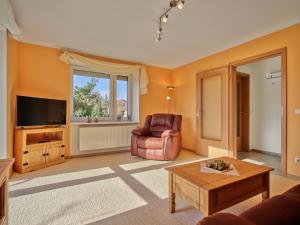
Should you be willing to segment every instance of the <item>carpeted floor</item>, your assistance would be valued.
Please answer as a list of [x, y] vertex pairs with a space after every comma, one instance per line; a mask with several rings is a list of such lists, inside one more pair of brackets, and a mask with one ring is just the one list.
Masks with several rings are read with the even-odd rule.
[[[169, 162], [146, 160], [130, 156], [129, 152], [98, 156], [70, 159], [66, 163], [22, 175], [14, 173], [9, 183], [9, 225], [67, 225], [71, 224], [110, 225], [193, 225], [202, 217], [201, 213], [183, 201], [177, 198], [176, 213], [172, 214], [168, 213], [168, 175], [164, 167], [174, 164], [203, 159], [189, 151], [183, 151], [175, 162]], [[271, 175], [271, 195], [279, 194], [300, 181], [293, 179]], [[261, 196], [257, 196], [224, 211], [237, 214], [261, 201]]]

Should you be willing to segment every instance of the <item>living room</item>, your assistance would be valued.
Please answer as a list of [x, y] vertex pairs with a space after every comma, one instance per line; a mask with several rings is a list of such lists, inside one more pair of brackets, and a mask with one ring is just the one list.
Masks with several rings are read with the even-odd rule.
[[[1, 93], [0, 132], [3, 196], [1, 200], [1, 224], [206, 224], [297, 224], [300, 214], [294, 210], [299, 207], [300, 161], [300, 141], [298, 135], [300, 131], [299, 63], [300, 53], [300, 4], [299, 0], [277, 1], [241, 1], [233, 0], [225, 2], [203, 0], [147, 1], [94, 1], [87, 3], [83, 1], [40, 1], [0, 0], [0, 59]], [[281, 135], [273, 137], [278, 146], [281, 159], [278, 168], [263, 159], [247, 157], [238, 161], [238, 118], [239, 106], [236, 94], [238, 69], [249, 64], [280, 56], [280, 69], [262, 73], [263, 79], [269, 81], [270, 76], [280, 73], [281, 85], [278, 103], [281, 108], [276, 115], [282, 115], [277, 121]], [[266, 220], [258, 211], [265, 212], [272, 221]], [[256, 137], [264, 137], [263, 130], [257, 130]], [[217, 168], [224, 167], [224, 172], [214, 171], [215, 163]], [[254, 119], [254, 113], [249, 109], [249, 120]], [[245, 153], [253, 154], [255, 149], [248, 148]], [[278, 77], [271, 77], [274, 83]]]

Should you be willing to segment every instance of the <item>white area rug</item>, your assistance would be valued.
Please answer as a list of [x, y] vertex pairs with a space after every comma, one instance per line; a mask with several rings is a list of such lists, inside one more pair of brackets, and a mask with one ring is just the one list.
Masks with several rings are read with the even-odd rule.
[[[76, 225], [83, 224], [116, 225], [120, 224], [125, 225], [193, 225], [202, 217], [200, 212], [180, 199], [176, 198], [176, 213], [172, 214], [168, 213], [168, 175], [164, 167], [175, 164], [202, 159], [198, 156], [188, 151], [183, 151], [175, 162], [145, 160], [135, 157], [131, 157], [129, 153], [122, 153], [90, 157], [71, 159], [63, 164], [32, 172], [23, 175], [14, 173], [9, 183], [9, 225]], [[283, 192], [298, 181], [272, 176], [271, 181], [273, 194]], [[261, 197], [257, 196], [249, 200], [230, 208], [226, 211], [238, 214], [247, 208], [261, 201]]]

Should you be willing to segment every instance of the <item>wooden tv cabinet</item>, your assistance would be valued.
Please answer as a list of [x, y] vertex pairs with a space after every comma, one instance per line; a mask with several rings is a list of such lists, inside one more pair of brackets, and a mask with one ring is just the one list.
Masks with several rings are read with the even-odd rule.
[[65, 127], [60, 127], [58, 128], [47, 128], [17, 129], [15, 135], [14, 156], [16, 160], [14, 166], [15, 171], [20, 173], [24, 173], [64, 162], [65, 160], [64, 152], [65, 152]]

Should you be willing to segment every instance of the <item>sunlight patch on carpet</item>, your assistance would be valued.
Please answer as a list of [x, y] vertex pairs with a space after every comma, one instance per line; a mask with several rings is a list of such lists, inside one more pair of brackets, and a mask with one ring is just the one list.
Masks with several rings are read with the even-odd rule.
[[22, 189], [36, 187], [63, 182], [82, 179], [85, 178], [93, 177], [110, 174], [113, 174], [114, 172], [111, 168], [107, 167], [103, 167], [105, 168], [99, 168], [95, 169], [85, 170], [73, 172], [58, 174], [53, 175], [43, 176], [32, 178], [28, 177], [28, 179], [21, 179], [21, 181], [15, 176], [13, 177], [9, 183], [9, 191], [21, 190]]
[[165, 199], [168, 198], [168, 173], [163, 167], [162, 169], [158, 169], [132, 174], [131, 176], [153, 193], [158, 197], [161, 199]]
[[132, 163], [125, 164], [121, 165], [119, 165], [119, 167], [126, 171], [128, 171], [136, 169], [145, 168], [151, 166], [160, 165], [165, 164], [170, 162], [166, 161], [162, 161], [148, 160], [143, 160], [143, 161]]
[[[84, 224], [96, 221], [146, 205], [148, 203], [130, 188], [121, 178], [117, 177], [108, 179], [72, 186], [32, 194], [24, 195], [10, 199], [9, 205], [10, 219], [10, 225], [39, 225]], [[21, 217], [16, 216], [13, 212], [19, 212], [18, 215], [25, 215]]]

